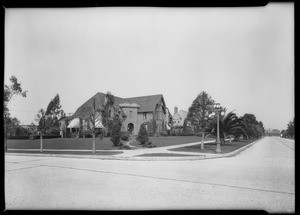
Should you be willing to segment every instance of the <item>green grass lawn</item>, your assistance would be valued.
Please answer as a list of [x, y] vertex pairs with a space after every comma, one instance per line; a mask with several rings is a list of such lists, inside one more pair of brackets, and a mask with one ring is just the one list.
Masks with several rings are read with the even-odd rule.
[[[191, 146], [181, 147], [173, 149], [170, 149], [170, 151], [192, 152], [206, 153], [210, 153], [215, 154], [216, 144], [214, 143], [207, 143], [209, 144], [204, 144], [204, 148], [205, 149], [201, 150], [201, 144], [199, 144]], [[221, 154], [228, 153], [247, 145], [257, 140], [258, 139], [251, 139], [247, 140], [239, 141], [226, 142], [226, 144], [221, 146]]]
[[[63, 139], [59, 138], [54, 139], [43, 139], [43, 149], [70, 149], [85, 150], [92, 149], [92, 138], [65, 138]], [[151, 137], [149, 138], [152, 143], [158, 147], [168, 146], [173, 145], [179, 145], [185, 143], [197, 142], [201, 141], [201, 137], [193, 136], [168, 136], [166, 137]], [[40, 149], [40, 142], [39, 138], [34, 140], [7, 140], [8, 149]], [[96, 150], [119, 150], [119, 147], [114, 147], [112, 142], [111, 142], [109, 137], [105, 137], [100, 142], [99, 138], [96, 138]], [[140, 143], [137, 140], [131, 143], [132, 146], [141, 147]]]

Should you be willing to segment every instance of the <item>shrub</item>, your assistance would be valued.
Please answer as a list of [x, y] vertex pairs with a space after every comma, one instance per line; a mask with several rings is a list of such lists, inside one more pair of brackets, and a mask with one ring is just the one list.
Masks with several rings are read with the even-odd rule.
[[160, 136], [168, 136], [168, 135], [167, 131], [161, 131], [160, 134]]
[[152, 135], [155, 135], [157, 130], [157, 125], [156, 120], [152, 119], [151, 121], [152, 127]]
[[111, 134], [111, 139], [109, 139], [113, 142], [114, 146], [118, 146], [120, 145], [121, 133], [121, 129], [122, 123], [120, 119], [116, 116], [115, 116], [113, 120], [113, 124]]
[[29, 139], [29, 136], [8, 136], [7, 139], [16, 140], [21, 139], [19, 140], [24, 139]]
[[142, 124], [139, 130], [138, 137], [137, 135], [137, 139], [143, 146], [147, 141], [148, 143], [149, 138], [148, 133], [146, 129], [145, 124]]
[[129, 132], [121, 132], [121, 139], [125, 141], [128, 141], [130, 137], [130, 136]]
[[146, 129], [148, 133], [149, 136], [153, 136], [154, 135], [153, 128], [153, 122], [148, 121], [143, 123], [142, 123], [141, 127], [142, 125], [147, 126], [147, 129]]
[[20, 126], [19, 126], [15, 128], [15, 132], [16, 136], [23, 136], [24, 137], [29, 135], [27, 129], [24, 128]]
[[50, 135], [60, 135], [60, 130], [57, 128], [52, 128], [49, 132]]

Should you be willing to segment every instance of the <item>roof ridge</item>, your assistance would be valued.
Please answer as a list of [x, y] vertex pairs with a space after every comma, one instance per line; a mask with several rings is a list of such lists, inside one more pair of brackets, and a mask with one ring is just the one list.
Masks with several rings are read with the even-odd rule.
[[155, 96], [164, 96], [161, 94], [155, 94], [151, 95], [143, 96], [129, 97], [123, 99], [127, 99], [140, 98], [148, 97]]
[[[94, 95], [100, 94], [105, 95], [103, 96], [108, 95], [106, 93], [98, 92]], [[124, 99], [124, 98], [119, 97], [114, 95], [115, 94], [111, 94], [116, 98], [125, 100]]]

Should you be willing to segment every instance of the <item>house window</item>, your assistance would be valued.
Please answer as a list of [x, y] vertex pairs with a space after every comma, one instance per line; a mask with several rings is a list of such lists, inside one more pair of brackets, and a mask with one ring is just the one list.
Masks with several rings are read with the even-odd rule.
[[133, 116], [133, 115], [132, 111], [129, 111], [129, 118], [132, 118]]
[[147, 115], [147, 113], [143, 113], [143, 119], [146, 119]]

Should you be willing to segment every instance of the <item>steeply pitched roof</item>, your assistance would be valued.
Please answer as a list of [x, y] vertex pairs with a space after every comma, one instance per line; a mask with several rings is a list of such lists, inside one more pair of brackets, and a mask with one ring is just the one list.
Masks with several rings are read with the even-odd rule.
[[182, 118], [182, 119], [187, 117], [188, 113], [187, 111], [181, 110], [179, 111], [175, 114], [173, 115], [173, 119], [178, 119]]
[[[125, 99], [118, 97], [114, 96], [114, 104], [117, 109], [118, 109], [118, 105], [122, 103], [136, 103], [141, 106], [138, 110], [139, 114], [141, 112], [151, 112], [155, 110], [156, 104], [160, 102], [161, 99], [163, 102], [164, 107], [165, 105], [165, 101], [164, 103], [163, 95], [159, 94], [158, 95], [154, 95], [137, 97], [125, 98]], [[86, 112], [85, 107], [91, 107], [92, 105], [93, 100], [95, 99], [96, 107], [102, 109], [103, 107], [104, 102], [106, 94], [104, 94], [99, 92], [89, 99], [89, 100], [79, 107], [73, 115], [72, 118], [78, 117], [82, 117], [86, 116]]]
[[156, 104], [160, 102], [161, 98], [163, 100], [163, 104], [165, 107], [165, 101], [164, 103], [163, 95], [159, 94], [155, 95], [153, 95], [147, 96], [136, 97], [126, 98], [125, 100], [130, 103], [136, 103], [140, 105], [140, 107], [138, 110], [138, 112], [151, 112], [155, 110]]
[[[104, 94], [99, 92], [92, 97], [86, 102], [78, 108], [74, 114], [72, 116], [73, 118], [77, 117], [81, 117], [79, 118], [86, 116], [86, 112], [85, 108], [88, 107], [92, 107], [93, 103], [94, 98], [95, 99], [95, 103], [97, 108], [103, 109], [103, 106], [105, 99], [106, 94]], [[114, 101], [115, 105], [117, 105], [124, 102], [125, 101], [121, 98], [114, 96]]]

